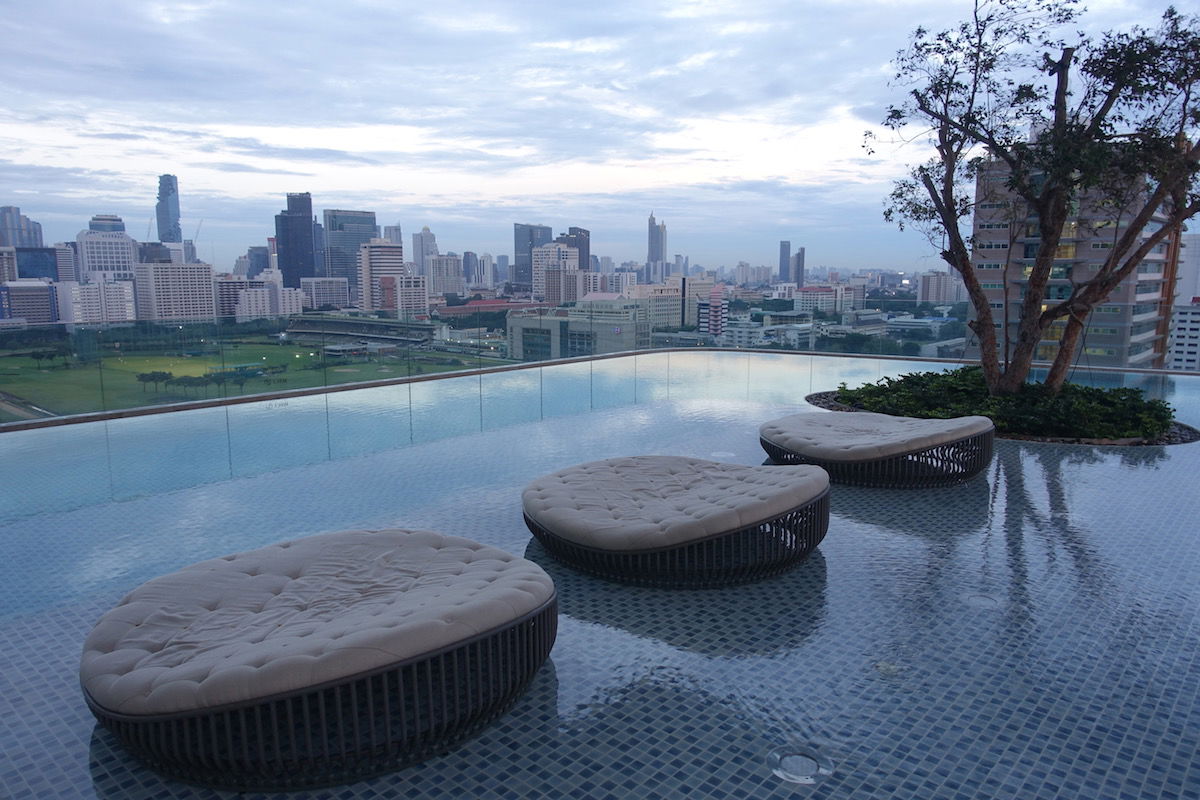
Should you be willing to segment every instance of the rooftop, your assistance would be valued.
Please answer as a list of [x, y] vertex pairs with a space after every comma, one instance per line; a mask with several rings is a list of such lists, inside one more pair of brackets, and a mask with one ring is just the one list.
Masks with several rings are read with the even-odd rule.
[[[674, 454], [742, 464], [762, 463], [756, 428], [766, 419], [807, 410], [805, 394], [931, 366], [917, 362], [791, 354], [662, 352], [0, 434], [0, 542], [0, 631], [8, 645], [0, 650], [0, 795], [7, 797], [193, 798], [234, 796], [166, 781], [130, 760], [93, 721], [76, 683], [80, 644], [95, 620], [136, 584], [195, 561], [323, 531], [391, 527], [429, 528], [482, 541], [538, 561], [556, 581], [561, 605], [559, 638], [548, 662], [512, 711], [453, 753], [322, 797], [619, 797], [760, 798], [1195, 797], [1200, 791], [1200, 592], [1197, 588], [1200, 444], [1127, 448], [998, 441], [993, 463], [980, 477], [955, 488], [913, 491], [834, 487], [829, 534], [814, 555], [788, 574], [745, 586], [701, 591], [644, 589], [601, 582], [557, 565], [533, 542], [521, 519], [520, 492], [527, 481], [576, 462], [633, 454]], [[1168, 399], [1182, 421], [1200, 427], [1200, 376], [1130, 375], [1115, 378]]]

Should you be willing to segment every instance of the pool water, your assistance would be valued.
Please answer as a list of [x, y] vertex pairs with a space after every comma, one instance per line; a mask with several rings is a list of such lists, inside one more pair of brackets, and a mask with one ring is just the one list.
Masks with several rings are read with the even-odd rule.
[[[670, 454], [747, 464], [763, 462], [756, 429], [766, 419], [807, 409], [804, 394], [919, 368], [906, 362], [715, 353], [668, 353], [313, 397], [280, 405], [232, 407], [0, 435], [4, 493], [0, 620], [8, 646], [0, 652], [0, 797], [206, 798], [234, 796], [167, 781], [133, 763], [93, 721], [78, 690], [80, 644], [97, 617], [143, 580], [202, 559], [323, 531], [383, 527], [429, 528], [478, 540], [534, 559], [554, 577], [561, 601], [560, 635], [549, 661], [515, 709], [462, 748], [403, 771], [312, 797], [627, 797], [758, 798], [1196, 797], [1200, 792], [1200, 632], [1197, 591], [1200, 445], [1122, 448], [998, 441], [994, 462], [980, 477], [955, 488], [912, 491], [834, 487], [829, 535], [811, 558], [783, 576], [740, 587], [692, 591], [633, 588], [584, 577], [550, 560], [521, 521], [520, 490], [532, 478], [577, 462], [633, 454]], [[1200, 384], [1173, 377], [1158, 386], [1186, 422], [1200, 425]]]

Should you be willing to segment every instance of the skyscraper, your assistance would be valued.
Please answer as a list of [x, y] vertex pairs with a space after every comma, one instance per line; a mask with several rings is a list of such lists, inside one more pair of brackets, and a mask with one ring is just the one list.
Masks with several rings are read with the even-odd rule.
[[158, 238], [161, 243], [175, 242], [182, 242], [182, 237], [180, 221], [180, 209], [178, 191], [178, 184], [176, 176], [168, 174], [159, 175], [158, 193], [156, 207]]
[[431, 232], [428, 226], [424, 226], [420, 232], [413, 234], [413, 250], [411, 255], [419, 275], [429, 275], [429, 259], [439, 255], [435, 234]]
[[111, 279], [130, 279], [133, 275], [133, 268], [137, 261], [137, 243], [126, 233], [122, 219], [114, 215], [96, 215], [90, 220], [88, 229], [79, 232], [76, 239], [80, 270], [80, 279], [86, 282], [92, 282], [91, 273], [117, 273], [107, 276]]
[[550, 242], [553, 237], [552, 230], [549, 226], [514, 223], [514, 256], [509, 280], [520, 290], [532, 291], [533, 275], [532, 253], [533, 249]]
[[310, 192], [287, 194], [287, 208], [275, 216], [276, 248], [278, 268], [283, 274], [285, 287], [300, 288], [300, 279], [306, 277], [316, 277], [314, 250], [314, 223]]
[[791, 280], [799, 287], [805, 286], [805, 247], [799, 247], [792, 259]]
[[360, 246], [379, 237], [379, 231], [374, 212], [327, 209], [323, 211], [325, 246], [325, 277], [347, 278], [352, 301], [357, 297], [360, 285], [358, 264]]
[[590, 231], [579, 227], [570, 227], [567, 234], [562, 234], [554, 241], [576, 248], [579, 255], [578, 259], [579, 269], [586, 271], [591, 270], [590, 243]]
[[464, 251], [462, 257], [464, 282], [466, 287], [471, 288], [477, 275], [479, 262], [478, 255], [472, 251]]
[[651, 212], [648, 222], [648, 249], [647, 262], [652, 264], [665, 261], [667, 249], [666, 230], [665, 222], [660, 224], [656, 223], [655, 216]]
[[428, 314], [428, 301], [425, 277], [411, 276], [406, 268], [402, 245], [383, 239], [376, 238], [360, 245], [358, 257], [359, 281], [362, 288], [362, 309], [370, 311], [381, 310], [395, 312], [401, 319]]
[[791, 282], [791, 242], [786, 240], [781, 240], [779, 244], [779, 282], [784, 283]]
[[42, 247], [43, 243], [41, 225], [20, 213], [19, 207], [11, 206], [1, 206], [0, 211], [0, 246], [25, 247]]
[[384, 226], [383, 231], [383, 237], [385, 240], [395, 244], [403, 245], [403, 235], [401, 226], [399, 221], [394, 225]]

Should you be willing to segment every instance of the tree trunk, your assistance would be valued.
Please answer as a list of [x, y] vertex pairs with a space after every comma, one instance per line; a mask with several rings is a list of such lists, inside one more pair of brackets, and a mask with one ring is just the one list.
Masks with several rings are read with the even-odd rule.
[[1058, 394], [1062, 389], [1073, 361], [1081, 335], [1085, 326], [1079, 317], [1072, 315], [1067, 318], [1067, 325], [1060, 343], [1058, 351], [1045, 382], [1052, 394]]

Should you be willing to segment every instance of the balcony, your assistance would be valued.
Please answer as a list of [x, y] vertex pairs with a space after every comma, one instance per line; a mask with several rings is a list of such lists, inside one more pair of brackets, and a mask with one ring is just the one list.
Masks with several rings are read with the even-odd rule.
[[[185, 798], [197, 793], [137, 765], [94, 725], [77, 688], [80, 642], [96, 618], [142, 581], [195, 561], [318, 532], [359, 527], [423, 527], [472, 538], [536, 560], [552, 574], [561, 597], [560, 635], [549, 661], [515, 709], [461, 748], [410, 769], [333, 791], [335, 797], [629, 796], [794, 797], [798, 791], [831, 797], [1070, 797], [1186, 795], [1200, 788], [1193, 768], [1200, 685], [1191, 663], [1200, 643], [1195, 570], [1200, 554], [1193, 523], [1200, 509], [1191, 478], [1200, 467], [1200, 445], [1124, 448], [1000, 441], [986, 474], [961, 486], [928, 492], [834, 487], [829, 535], [814, 555], [785, 576], [727, 590], [674, 591], [618, 586], [577, 574], [553, 562], [532, 540], [521, 519], [520, 490], [532, 478], [580, 461], [640, 453], [674, 454], [745, 464], [762, 463], [756, 428], [765, 419], [806, 410], [805, 394], [942, 364], [862, 358], [698, 350], [659, 352], [464, 374], [359, 389], [0, 433], [3, 622], [4, 730], [0, 795], [15, 797]], [[1143, 386], [1174, 404], [1182, 421], [1200, 426], [1200, 377], [1096, 373], [1096, 380]]]

